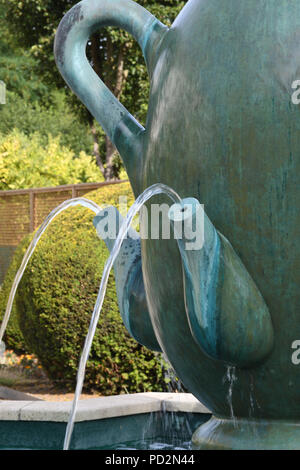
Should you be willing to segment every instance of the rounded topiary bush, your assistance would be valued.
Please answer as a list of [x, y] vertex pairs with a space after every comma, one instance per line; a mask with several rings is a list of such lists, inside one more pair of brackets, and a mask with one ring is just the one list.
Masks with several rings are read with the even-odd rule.
[[[2, 322], [5, 312], [11, 288], [16, 274], [20, 266], [23, 257], [30, 242], [32, 236], [28, 234], [22, 241], [15, 250], [12, 260], [6, 273], [5, 278], [0, 288], [0, 322]], [[13, 349], [18, 354], [31, 353], [24, 341], [23, 335], [20, 329], [17, 312], [16, 302], [14, 302], [11, 313], [10, 319], [5, 332], [4, 339], [7, 349]]]
[[[54, 220], [42, 237], [35, 252], [30, 261], [20, 284], [16, 298], [16, 312], [27, 349], [36, 354], [44, 369], [50, 378], [68, 388], [74, 388], [79, 361], [99, 288], [103, 267], [109, 254], [103, 241], [99, 240], [92, 222], [94, 214], [86, 208], [76, 207], [65, 211]], [[110, 277], [103, 307], [87, 366], [85, 378], [85, 390], [96, 390], [105, 395], [128, 392], [151, 391], [162, 391], [168, 388], [163, 374], [161, 357], [143, 347], [130, 337], [125, 328], [119, 313], [114, 282], [113, 272]], [[118, 205], [120, 195], [127, 196], [129, 205], [134, 201], [129, 182], [103, 187], [84, 196], [101, 205], [108, 204]]]

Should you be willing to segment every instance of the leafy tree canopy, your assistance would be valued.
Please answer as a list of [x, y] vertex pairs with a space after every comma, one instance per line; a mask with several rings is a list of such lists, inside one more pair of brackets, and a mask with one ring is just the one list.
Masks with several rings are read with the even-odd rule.
[[[138, 45], [134, 39], [127, 32], [114, 28], [107, 28], [95, 34], [90, 39], [87, 49], [87, 54], [96, 72], [117, 97], [141, 123], [145, 123], [149, 91], [149, 85], [145, 63]], [[0, 4], [5, 5], [5, 16], [8, 27], [16, 43], [28, 48], [30, 54], [35, 60], [35, 71], [49, 86], [66, 89], [66, 86], [55, 65], [53, 51], [54, 36], [60, 21], [64, 15], [77, 1], [67, 0], [0, 0]], [[111, 143], [95, 127], [93, 120], [86, 109], [80, 104], [75, 96], [68, 92], [73, 109], [83, 122], [89, 123], [94, 143], [93, 148], [93, 153], [102, 172], [107, 179], [112, 179], [114, 172], [115, 150]], [[139, 4], [145, 7], [166, 25], [170, 25], [184, 5], [187, 0], [139, 0]]]
[[60, 144], [59, 137], [54, 138], [50, 135], [46, 145], [42, 147], [39, 134], [33, 134], [29, 137], [17, 131], [13, 131], [12, 133], [6, 136], [0, 136], [0, 190], [25, 188], [54, 186], [66, 184], [73, 184], [81, 182], [95, 182], [104, 180], [94, 161], [82, 151], [76, 159], [73, 152]]
[[[48, 106], [42, 105], [39, 100], [33, 101], [22, 98], [18, 93], [10, 91], [10, 86], [8, 86], [6, 96], [6, 105], [0, 106], [0, 134], [6, 135], [11, 133], [13, 129], [17, 129], [29, 137], [33, 133], [38, 133], [40, 137], [40, 142], [43, 147], [47, 144], [49, 134], [55, 137], [60, 137], [61, 144], [74, 152], [77, 157], [81, 151], [91, 154], [92, 142], [92, 138], [86, 124], [82, 122], [74, 110], [68, 103], [64, 91], [59, 91], [53, 92], [51, 96], [52, 104]], [[2, 77], [0, 68], [0, 78]]]

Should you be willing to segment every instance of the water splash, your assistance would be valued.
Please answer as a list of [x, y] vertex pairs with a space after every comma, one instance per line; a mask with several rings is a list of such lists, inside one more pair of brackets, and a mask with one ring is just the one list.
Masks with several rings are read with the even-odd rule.
[[155, 434], [154, 430], [156, 429], [156, 412], [151, 412], [142, 430], [141, 441], [144, 446], [146, 446], [146, 444], [150, 442], [154, 442], [155, 438]]
[[35, 234], [29, 246], [26, 251], [19, 269], [14, 279], [13, 284], [10, 291], [9, 297], [0, 330], [0, 344], [4, 334], [10, 317], [13, 303], [17, 289], [29, 261], [34, 252], [37, 245], [41, 237], [49, 225], [53, 220], [56, 217], [63, 211], [71, 207], [79, 205], [91, 209], [96, 215], [101, 209], [97, 204], [90, 200], [85, 198], [80, 197], [78, 198], [70, 199], [65, 201], [50, 212], [50, 213], [43, 222]]
[[148, 200], [155, 195], [161, 194], [165, 194], [171, 198], [176, 203], [181, 203], [181, 199], [177, 193], [171, 188], [161, 183], [157, 183], [147, 188], [135, 201], [129, 210], [126, 218], [121, 225], [119, 233], [115, 241], [114, 246], [108, 258], [104, 267], [101, 282], [89, 327], [82, 353], [77, 374], [77, 380], [75, 392], [71, 410], [67, 426], [63, 448], [68, 451], [73, 430], [76, 412], [79, 399], [82, 389], [84, 380], [86, 365], [98, 322], [104, 299], [109, 276], [111, 270], [120, 250], [122, 243], [128, 232], [134, 217]]
[[184, 413], [184, 415], [180, 415], [175, 412], [167, 410], [165, 402], [162, 402], [161, 409], [159, 412], [152, 412], [147, 420], [142, 432], [142, 436], [138, 443], [144, 449], [166, 450], [170, 448], [170, 443], [172, 443], [172, 449], [177, 450], [190, 448], [190, 440], [193, 434], [192, 423], [192, 414], [188, 413]]
[[[160, 418], [163, 429], [162, 436], [167, 436], [170, 442], [186, 445], [188, 444], [186, 441], [187, 436], [192, 436], [192, 429], [191, 425], [192, 419], [192, 413], [186, 412], [183, 420], [176, 411], [167, 411], [163, 401], [160, 414], [162, 414]], [[176, 373], [165, 353], [163, 353], [161, 361], [162, 365], [163, 374], [167, 384], [168, 393], [185, 393], [186, 389]]]
[[[185, 412], [184, 416], [180, 416], [178, 412], [167, 410], [165, 402], [162, 402], [160, 411], [151, 413], [143, 429], [142, 437], [139, 443], [145, 449], [168, 450], [171, 446], [165, 442], [172, 443], [174, 450], [190, 449], [190, 441], [193, 431], [193, 413]], [[168, 393], [186, 393], [186, 389], [181, 381], [178, 377], [165, 353], [156, 353], [157, 358], [160, 362], [163, 375], [165, 380]], [[159, 436], [157, 434], [157, 429], [161, 430]]]

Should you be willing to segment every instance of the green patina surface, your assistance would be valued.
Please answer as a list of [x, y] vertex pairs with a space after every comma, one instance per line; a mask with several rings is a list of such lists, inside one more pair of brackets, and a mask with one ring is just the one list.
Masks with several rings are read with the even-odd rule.
[[[118, 256], [114, 264], [114, 269], [119, 309], [125, 326], [131, 336], [141, 344], [150, 349], [156, 351], [161, 351], [151, 324], [146, 298], [142, 273], [141, 252], [140, 239], [136, 231], [130, 227], [125, 240], [123, 240]], [[104, 240], [109, 251], [113, 249], [115, 242], [115, 238], [108, 238], [106, 232], [108, 228], [108, 218], [115, 220], [116, 236], [124, 220], [115, 207], [111, 206], [102, 210], [94, 217], [93, 222], [99, 237]]]
[[[245, 369], [236, 368], [236, 380], [232, 392], [232, 410], [227, 399], [229, 386], [223, 383], [227, 373], [227, 364], [209, 357], [195, 340], [190, 328], [184, 301], [182, 262], [176, 242], [171, 240], [142, 240], [142, 254], [145, 289], [151, 320], [160, 344], [185, 386], [218, 416], [230, 417], [233, 408], [235, 416], [246, 418], [250, 416], [264, 420], [300, 420], [300, 374], [291, 360], [291, 345], [298, 337], [300, 294], [300, 247], [298, 240], [300, 230], [299, 207], [300, 196], [299, 171], [300, 126], [299, 109], [291, 100], [293, 81], [300, 78], [300, 59], [299, 55], [300, 21], [298, 0], [225, 0], [190, 0], [169, 30], [156, 22], [151, 15], [129, 0], [83, 0], [60, 26], [56, 43], [57, 63], [67, 82], [91, 111], [117, 146], [124, 160], [135, 195], [154, 183], [160, 182], [170, 186], [182, 197], [195, 197], [202, 203], [215, 228], [228, 239], [259, 290], [270, 314], [274, 331], [274, 347], [266, 359]], [[144, 130], [114, 98], [92, 70], [85, 57], [85, 42], [92, 30], [107, 24], [123, 27], [137, 38], [145, 55], [151, 79], [151, 86], [148, 116]], [[229, 270], [223, 283], [222, 303], [239, 288], [233, 284]], [[252, 318], [252, 332], [260, 320], [258, 311]], [[156, 197], [151, 202], [169, 202], [163, 197]]]

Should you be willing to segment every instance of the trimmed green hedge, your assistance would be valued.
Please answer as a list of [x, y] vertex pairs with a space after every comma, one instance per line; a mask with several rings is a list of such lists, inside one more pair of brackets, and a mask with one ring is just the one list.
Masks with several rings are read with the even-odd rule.
[[[0, 321], [2, 321], [5, 311], [13, 281], [21, 263], [23, 257], [31, 239], [31, 235], [25, 237], [15, 250], [12, 260], [6, 273], [5, 278], [0, 288]], [[5, 332], [4, 339], [7, 349], [13, 349], [17, 354], [30, 353], [31, 352], [26, 345], [21, 331], [19, 325], [16, 304], [16, 302], [14, 302], [10, 318]], [[20, 290], [16, 292], [18, 297]]]
[[[50, 378], [66, 387], [74, 389], [78, 364], [99, 288], [102, 271], [108, 254], [105, 244], [97, 236], [92, 223], [94, 214], [86, 208], [77, 207], [69, 209], [58, 216], [47, 229], [28, 265], [18, 290], [14, 314], [7, 332], [7, 339], [10, 344], [23, 342], [16, 333], [16, 316], [23, 335], [26, 349], [37, 355], [44, 369]], [[114, 278], [111, 274], [103, 307], [87, 366], [85, 381], [85, 390], [96, 390], [106, 395], [130, 392], [167, 390], [167, 382], [164, 376], [161, 356], [150, 351], [140, 345], [130, 337], [122, 323], [118, 308], [115, 290]], [[128, 182], [116, 185], [108, 186], [92, 192], [85, 196], [101, 205], [108, 204], [119, 205], [119, 195], [127, 196], [129, 205], [135, 200]], [[15, 272], [21, 261], [25, 248], [29, 244], [27, 240], [22, 242], [16, 253], [0, 296], [4, 298]]]

